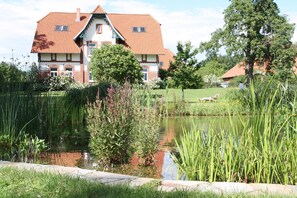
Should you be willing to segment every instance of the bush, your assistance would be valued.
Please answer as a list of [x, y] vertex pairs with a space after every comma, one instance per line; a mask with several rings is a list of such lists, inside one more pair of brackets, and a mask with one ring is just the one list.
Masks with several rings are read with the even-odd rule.
[[137, 118], [137, 122], [136, 147], [137, 153], [139, 157], [144, 159], [144, 165], [146, 166], [151, 165], [154, 161], [154, 155], [159, 149], [159, 132], [161, 115], [159, 110], [158, 107], [163, 105], [157, 103], [156, 101], [152, 108], [150, 105], [149, 99], [146, 105], [141, 106], [140, 107], [139, 102], [137, 102], [138, 106], [136, 106], [135, 111], [136, 111], [135, 115]]
[[88, 113], [87, 118], [88, 128], [91, 137], [90, 142], [90, 147], [92, 152], [99, 157], [99, 161], [103, 166], [115, 164], [127, 163], [133, 153], [136, 149], [140, 158], [144, 158], [145, 162], [144, 165], [150, 165], [153, 161], [153, 156], [158, 149], [159, 131], [160, 122], [159, 121], [160, 116], [159, 112], [159, 104], [155, 104], [152, 108], [151, 103], [152, 99], [150, 94], [143, 94], [137, 95], [128, 83], [120, 87], [115, 87], [111, 86], [108, 90], [108, 94], [106, 98], [97, 99], [95, 103], [89, 103], [87, 109]]
[[39, 159], [39, 156], [43, 150], [47, 147], [44, 141], [45, 140], [40, 139], [36, 136], [28, 136], [30, 135], [24, 133], [20, 133], [19, 136], [16, 137], [12, 135], [4, 134], [0, 135], [0, 160], [7, 160], [11, 161], [15, 160], [23, 162], [37, 162], [35, 161]]
[[133, 113], [133, 108], [132, 91], [130, 85], [126, 84], [123, 87], [115, 88], [112, 85], [108, 90], [108, 94], [105, 100], [98, 100], [93, 104], [89, 103], [87, 111], [88, 111], [87, 120], [91, 138], [90, 141], [90, 147], [92, 152], [98, 156], [102, 164], [106, 165], [123, 163], [127, 163], [132, 154], [133, 150], [133, 146], [132, 146], [134, 135], [134, 121], [135, 117]]
[[47, 90], [52, 91], [66, 90], [70, 85], [70, 84], [74, 82], [73, 78], [66, 76], [57, 76], [55, 77], [51, 77], [47, 78], [45, 82], [44, 82], [46, 86]]
[[238, 76], [232, 79], [229, 84], [230, 87], [238, 87], [240, 82], [245, 82], [246, 80], [246, 76], [244, 75], [240, 76]]
[[156, 79], [152, 80], [150, 82], [146, 83], [146, 87], [149, 89], [165, 89], [166, 87], [165, 82], [159, 79]]

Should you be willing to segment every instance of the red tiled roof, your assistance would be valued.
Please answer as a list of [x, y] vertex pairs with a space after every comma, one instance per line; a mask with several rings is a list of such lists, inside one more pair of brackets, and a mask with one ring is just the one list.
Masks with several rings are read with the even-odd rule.
[[[125, 39], [125, 41], [129, 48], [136, 54], [163, 54], [163, 44], [160, 25], [151, 15], [143, 14], [107, 14], [108, 17], [113, 25], [120, 33]], [[132, 27], [145, 27], [146, 32], [132, 32]]]
[[[246, 63], [243, 62], [239, 63], [225, 73], [221, 78], [226, 80], [231, 79], [238, 76], [245, 75], [245, 64]], [[265, 73], [266, 71], [267, 63], [265, 63], [262, 66], [256, 63], [254, 65], [254, 73], [258, 71]], [[297, 73], [297, 58], [295, 58], [295, 64], [292, 68], [293, 71], [296, 75]]]
[[[85, 26], [92, 14], [87, 13], [80, 13], [81, 22], [76, 22], [76, 13], [60, 13], [52, 12], [38, 22], [34, 40], [31, 51], [34, 53], [78, 53], [81, 51], [76, 43], [75, 44], [74, 38]], [[107, 14], [108, 17], [115, 29], [125, 38], [126, 46], [132, 50], [136, 54], [163, 54], [163, 44], [160, 25], [152, 16], [145, 14]], [[55, 25], [64, 25], [68, 26], [68, 31], [55, 31]], [[132, 27], [145, 27], [147, 32], [132, 32]], [[93, 13], [94, 14], [105, 14], [105, 11], [99, 6], [97, 6]]]
[[98, 5], [92, 13], [93, 14], [106, 14], [105, 10], [99, 5]]
[[[238, 76], [245, 75], [245, 63], [241, 62], [242, 63], [239, 63], [229, 70], [224, 74], [223, 73], [222, 79], [226, 79], [233, 78]], [[256, 63], [254, 65], [254, 72], [257, 71], [265, 72], [266, 65], [261, 66]]]
[[[61, 13], [51, 12], [46, 16], [38, 22], [33, 43], [31, 52], [36, 53], [80, 53], [80, 49], [73, 39], [76, 35], [84, 26], [88, 20], [91, 14], [80, 13], [80, 22], [76, 22], [76, 13]], [[63, 25], [68, 26], [68, 31], [55, 31], [56, 25]]]
[[162, 69], [166, 69], [166, 71], [169, 67], [170, 65], [171, 64], [169, 63], [174, 61], [174, 56], [173, 52], [169, 49], [164, 49], [163, 52], [163, 54], [159, 55], [159, 61], [162, 62], [163, 62], [163, 64]]

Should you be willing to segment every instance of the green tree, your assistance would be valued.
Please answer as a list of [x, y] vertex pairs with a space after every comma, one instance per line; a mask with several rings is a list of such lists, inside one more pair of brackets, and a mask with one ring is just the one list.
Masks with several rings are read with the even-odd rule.
[[223, 69], [227, 66], [224, 64], [219, 63], [217, 60], [212, 60], [207, 62], [206, 61], [205, 65], [199, 68], [198, 73], [203, 77], [207, 75], [213, 74], [219, 77], [223, 74], [225, 70]]
[[126, 81], [130, 82], [131, 84], [136, 83], [142, 82], [142, 78], [143, 76], [141, 72], [142, 68], [132, 52], [126, 49], [121, 45], [103, 45], [103, 46], [93, 51], [91, 60], [90, 65], [91, 63], [91, 69], [94, 79], [100, 82], [104, 81], [113, 82], [117, 82], [122, 84]]
[[178, 42], [177, 47], [177, 53], [175, 59], [175, 61], [170, 63], [170, 66], [168, 70], [174, 81], [176, 85], [181, 87], [182, 89], [182, 100], [184, 100], [184, 89], [191, 88], [201, 88], [203, 83], [201, 76], [197, 73], [197, 70], [198, 62], [195, 56], [198, 54], [198, 49], [194, 48], [193, 47], [189, 41], [183, 44], [182, 42]]
[[212, 33], [212, 37], [209, 42], [205, 42], [200, 45], [202, 51], [207, 51], [208, 54], [213, 54], [224, 48], [229, 56], [236, 56], [236, 55], [244, 57], [243, 60], [246, 64], [245, 71], [249, 82], [253, 77], [253, 66], [255, 62], [264, 63], [262, 62], [270, 63], [270, 67], [284, 71], [285, 75], [281, 74], [285, 77], [292, 68], [296, 54], [296, 50], [292, 46], [291, 40], [294, 30], [294, 24], [289, 24], [285, 16], [281, 16], [277, 4], [272, 0], [230, 0], [231, 4], [229, 6], [224, 12], [224, 19], [225, 23], [224, 27], [219, 29]]
[[16, 66], [10, 63], [5, 62], [1, 62], [0, 65], [0, 81], [1, 83], [6, 82], [20, 82], [25, 80], [25, 73], [17, 68]]

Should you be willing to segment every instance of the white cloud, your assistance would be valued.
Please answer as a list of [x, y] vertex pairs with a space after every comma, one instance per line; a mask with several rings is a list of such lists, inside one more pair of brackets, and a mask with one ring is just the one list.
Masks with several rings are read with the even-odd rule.
[[[63, 0], [63, 3], [59, 0], [38, 0], [4, 1], [0, 0], [0, 24], [1, 22], [0, 30], [1, 34], [0, 47], [0, 60], [7, 60], [11, 55], [11, 50], [14, 49], [14, 53], [16, 57], [20, 57], [22, 55], [30, 53], [32, 43], [36, 27], [36, 22], [45, 16], [50, 12], [75, 12], [77, 8], [81, 8], [81, 12], [91, 12], [99, 4], [105, 6], [105, 0], [98, 1], [88, 0], [80, 1], [82, 0]], [[4, 55], [6, 58], [2, 59]]]
[[[118, 0], [103, 0], [99, 1], [89, 0], [63, 0], [63, 3], [59, 0], [24, 0], [8, 1], [0, 0], [0, 30], [1, 34], [0, 45], [0, 62], [2, 57], [6, 55], [6, 61], [11, 54], [11, 49], [14, 49], [15, 55], [19, 55], [26, 54], [30, 52], [37, 21], [51, 12], [75, 12], [77, 7], [81, 8], [81, 12], [90, 12], [99, 4], [103, 6], [107, 12], [128, 13], [144, 13], [152, 15], [156, 20], [162, 24], [162, 30], [164, 46], [176, 52], [176, 45], [178, 41], [191, 41], [194, 46], [198, 46], [200, 42], [209, 40], [212, 32], [223, 26], [223, 7], [221, 10], [212, 8], [204, 9], [194, 7], [190, 10], [171, 11], [169, 6], [164, 8], [154, 4], [146, 3], [150, 1], [138, 0], [128, 0], [124, 1]], [[291, 23], [297, 23], [297, 13], [288, 13]], [[293, 36], [294, 41], [297, 41], [297, 32]]]
[[114, 12], [135, 13], [144, 13], [151, 14], [156, 20], [162, 24], [162, 30], [164, 46], [171, 49], [172, 51], [176, 52], [176, 45], [178, 41], [191, 41], [194, 46], [198, 46], [202, 41], [206, 41], [210, 39], [210, 34], [218, 28], [223, 26], [223, 17], [222, 10], [208, 9], [195, 9], [183, 11], [178, 11], [172, 12], [169, 10], [143, 2], [134, 0], [122, 1], [117, 0], [117, 1], [108, 2], [107, 4], [111, 6]]

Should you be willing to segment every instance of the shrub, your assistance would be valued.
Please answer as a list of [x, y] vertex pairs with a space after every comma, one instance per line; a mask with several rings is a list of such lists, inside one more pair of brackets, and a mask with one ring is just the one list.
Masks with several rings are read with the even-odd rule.
[[155, 79], [153, 80], [149, 81], [151, 82], [146, 83], [146, 87], [149, 89], [163, 89], [167, 86], [165, 86], [165, 82], [159, 79]]
[[140, 106], [138, 101], [135, 110], [136, 111], [135, 115], [137, 118], [137, 123], [136, 143], [136, 147], [137, 153], [139, 157], [144, 159], [144, 165], [146, 166], [151, 165], [154, 161], [154, 155], [159, 149], [159, 135], [160, 121], [161, 115], [158, 106], [162, 106], [162, 104], [158, 104], [156, 101], [152, 108], [150, 105], [149, 99], [146, 105]]
[[127, 162], [131, 155], [133, 150], [133, 146], [132, 146], [134, 135], [134, 121], [135, 117], [133, 113], [133, 109], [132, 90], [130, 85], [126, 84], [122, 87], [116, 88], [112, 86], [108, 89], [108, 94], [105, 100], [98, 100], [93, 104], [89, 104], [87, 109], [88, 113], [87, 118], [88, 125], [88, 129], [90, 132], [90, 147], [93, 153], [97, 155], [104, 165], [123, 163]]
[[0, 158], [1, 160], [5, 160], [27, 162], [36, 162], [39, 158], [39, 156], [43, 150], [47, 147], [44, 141], [45, 140], [40, 139], [36, 136], [28, 136], [30, 135], [24, 133], [20, 133], [17, 137], [12, 135], [4, 134], [0, 135]]
[[232, 79], [229, 84], [230, 87], [238, 87], [240, 82], [245, 82], [246, 80], [246, 76], [244, 75], [240, 76], [238, 76]]
[[89, 103], [87, 109], [88, 113], [87, 117], [88, 129], [90, 132], [90, 147], [92, 152], [99, 157], [99, 160], [103, 166], [115, 164], [126, 163], [129, 159], [135, 150], [137, 150], [139, 157], [145, 160], [145, 165], [150, 165], [153, 161], [153, 157], [158, 148], [159, 131], [160, 121], [159, 123], [160, 114], [159, 105], [155, 103], [154, 107], [151, 107], [151, 103], [152, 99], [150, 93], [145, 93], [139, 94], [132, 89], [128, 83], [120, 87], [111, 86], [108, 90], [108, 96], [104, 99], [100, 98], [94, 103]]
[[73, 84], [73, 78], [66, 76], [58, 76], [54, 77], [51, 77], [47, 78], [47, 80], [45, 82], [46, 85], [48, 90], [51, 91], [65, 90], [69, 87], [72, 82]]

